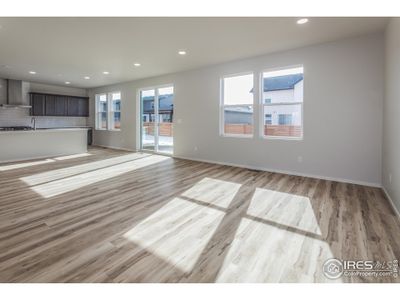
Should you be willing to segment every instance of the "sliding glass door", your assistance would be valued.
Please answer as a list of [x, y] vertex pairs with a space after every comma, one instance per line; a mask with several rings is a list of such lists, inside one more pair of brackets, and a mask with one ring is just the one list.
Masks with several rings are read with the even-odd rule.
[[144, 150], [158, 152], [160, 153], [173, 154], [173, 86], [162, 86], [149, 89], [144, 89], [140, 91], [140, 97], [141, 143], [141, 149]]

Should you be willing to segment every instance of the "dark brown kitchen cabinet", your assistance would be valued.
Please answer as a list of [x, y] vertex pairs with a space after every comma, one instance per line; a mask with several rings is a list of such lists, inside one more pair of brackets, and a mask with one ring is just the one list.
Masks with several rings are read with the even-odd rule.
[[30, 93], [32, 109], [30, 115], [37, 116], [59, 116], [82, 117], [89, 117], [89, 97], [82, 97], [62, 95], [48, 94], [34, 93]]
[[67, 115], [70, 116], [79, 116], [79, 103], [77, 98], [69, 97], [68, 96]]
[[32, 108], [31, 110], [31, 114], [35, 116], [44, 116], [45, 114], [45, 95], [39, 94], [31, 94], [31, 104]]
[[67, 101], [67, 97], [63, 96], [57, 96], [55, 100], [55, 115], [58, 116], [65, 116], [66, 114]]
[[89, 116], [89, 103], [88, 99], [83, 98], [79, 98], [78, 101], [78, 115], [83, 117], [88, 116]]
[[45, 115], [48, 115], [53, 116], [55, 113], [55, 96], [51, 95], [45, 95]]

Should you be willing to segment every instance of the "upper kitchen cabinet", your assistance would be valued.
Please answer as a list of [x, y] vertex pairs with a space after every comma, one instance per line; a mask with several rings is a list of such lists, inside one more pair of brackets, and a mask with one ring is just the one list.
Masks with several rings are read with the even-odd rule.
[[54, 95], [45, 95], [45, 115], [48, 116], [66, 116], [66, 105], [67, 97], [60, 96]]
[[89, 109], [88, 100], [87, 98], [69, 97], [68, 98], [68, 115], [72, 116], [76, 116], [87, 117], [89, 114]]
[[31, 107], [32, 105], [31, 111], [31, 115], [38, 116], [44, 116], [46, 115], [45, 100], [46, 96], [42, 94], [31, 94]]
[[89, 117], [89, 98], [81, 98], [79, 99], [78, 108], [78, 114], [81, 116]]
[[89, 97], [82, 97], [62, 95], [47, 94], [37, 93], [30, 93], [32, 109], [31, 114], [35, 116], [59, 116], [82, 117], [89, 117]]

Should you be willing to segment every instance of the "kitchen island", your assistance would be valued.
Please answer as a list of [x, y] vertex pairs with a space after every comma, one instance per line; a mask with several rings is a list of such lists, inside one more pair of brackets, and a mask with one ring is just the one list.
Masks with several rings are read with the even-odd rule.
[[87, 153], [87, 128], [58, 128], [54, 129], [43, 129], [19, 131], [0, 131], [0, 163], [51, 157], [69, 155], [83, 153]]

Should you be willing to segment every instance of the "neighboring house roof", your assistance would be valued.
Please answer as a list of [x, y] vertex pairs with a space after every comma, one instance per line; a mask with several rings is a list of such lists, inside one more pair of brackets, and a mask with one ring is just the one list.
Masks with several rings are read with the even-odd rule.
[[[294, 89], [294, 86], [298, 83], [303, 80], [303, 74], [299, 73], [301, 74], [296, 74], [280, 76], [265, 78], [264, 79], [264, 92], [273, 91], [283, 90]], [[249, 93], [253, 93], [253, 89], [251, 89]]]
[[[159, 96], [159, 110], [162, 111], [172, 111], [173, 109], [173, 95], [171, 94], [169, 95], [165, 95]], [[143, 97], [143, 111], [147, 113], [152, 112], [154, 112], [154, 96], [146, 96], [148, 97]]]
[[291, 75], [287, 75], [274, 77], [267, 78], [264, 78], [264, 92], [280, 90], [283, 90], [294, 89], [295, 84], [296, 84], [302, 80], [303, 80], [303, 74], [295, 74]]

